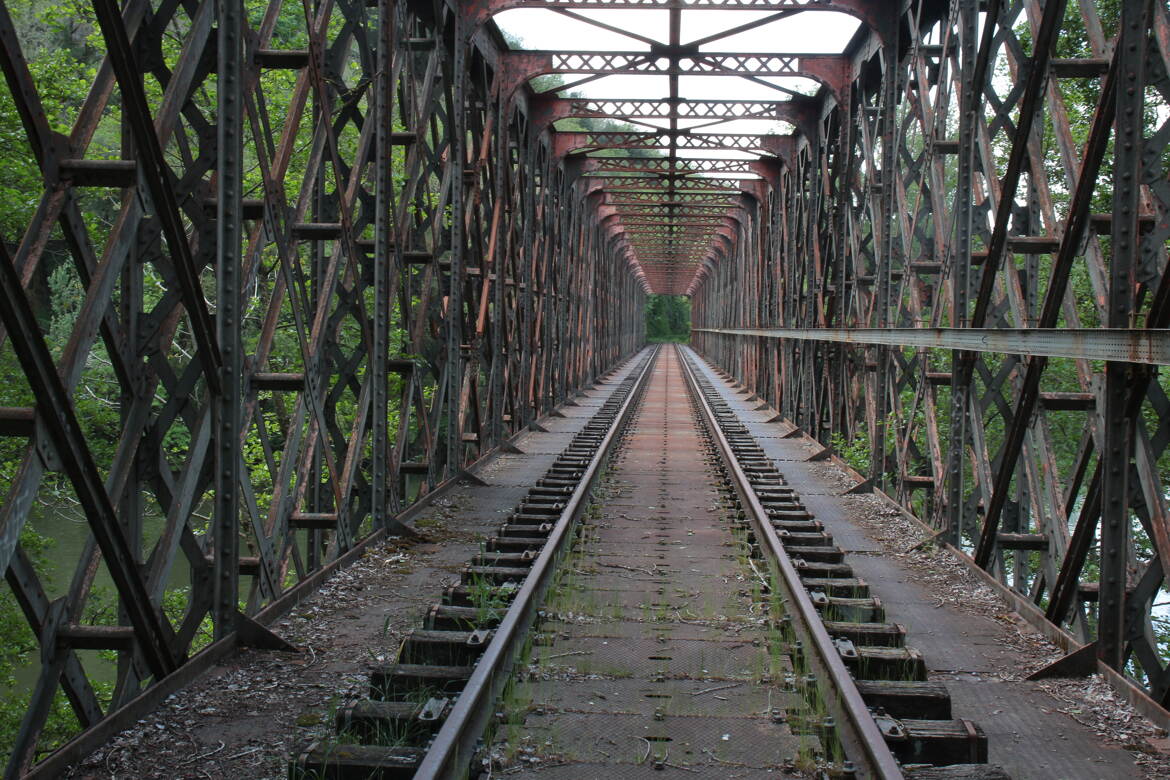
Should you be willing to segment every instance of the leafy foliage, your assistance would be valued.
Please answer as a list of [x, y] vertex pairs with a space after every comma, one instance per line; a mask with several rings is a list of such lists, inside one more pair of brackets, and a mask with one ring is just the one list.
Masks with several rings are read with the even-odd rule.
[[688, 342], [690, 338], [690, 301], [686, 296], [670, 295], [652, 295], [648, 296], [646, 307], [646, 332], [648, 341]]

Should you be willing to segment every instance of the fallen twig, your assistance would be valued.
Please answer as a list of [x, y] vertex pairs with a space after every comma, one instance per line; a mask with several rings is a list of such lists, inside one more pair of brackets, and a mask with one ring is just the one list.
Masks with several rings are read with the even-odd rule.
[[572, 651], [555, 654], [547, 656], [544, 660], [550, 660], [568, 656], [585, 655], [592, 654], [593, 651], [580, 650], [578, 651]]
[[225, 749], [226, 743], [220, 740], [218, 747], [205, 753], [199, 754], [180, 762], [181, 766], [193, 763], [201, 759], [207, 758], [220, 752]]
[[687, 772], [694, 773], [699, 773], [699, 771], [693, 768], [667, 762], [662, 762], [663, 766], [669, 767], [682, 770]]
[[602, 562], [598, 561], [596, 565], [612, 568], [617, 568], [633, 572], [644, 573], [654, 577], [654, 572], [648, 569], [635, 567], [632, 567], [619, 564]]
[[718, 758], [709, 748], [704, 748], [700, 751], [706, 754], [715, 761], [722, 764], [732, 766], [743, 766], [743, 764], [739, 762], [733, 762]]
[[740, 682], [737, 682], [708, 688], [698, 691], [690, 693], [693, 696], [701, 695], [706, 693], [733, 688], [743, 684]]
[[767, 580], [758, 569], [749, 555], [746, 559], [753, 572], [760, 581], [765, 591], [770, 591], [771, 586]]

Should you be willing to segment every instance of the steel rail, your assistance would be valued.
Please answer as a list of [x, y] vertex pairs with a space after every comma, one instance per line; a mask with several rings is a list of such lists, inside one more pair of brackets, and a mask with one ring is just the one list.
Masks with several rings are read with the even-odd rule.
[[848, 759], [854, 762], [857, 777], [890, 780], [904, 777], [842, 659], [801, 582], [798, 574], [747, 477], [738, 462], [699, 384], [690, 361], [693, 355], [676, 346], [679, 351], [684, 375], [712, 437], [717, 445], [742, 506], [750, 519], [758, 541], [780, 574], [794, 630], [808, 650], [807, 660], [817, 675], [818, 683], [823, 686], [826, 707], [840, 726], [837, 731]]
[[1042, 328], [1011, 329], [1003, 328], [925, 328], [692, 328], [697, 332], [776, 339], [790, 339], [907, 347], [955, 349], [973, 352], [1013, 354], [1124, 362], [1154, 365], [1170, 365], [1170, 329], [1072, 329]]
[[658, 347], [645, 360], [630, 392], [570, 497], [530, 570], [462, 691], [414, 774], [416, 780], [432, 780], [465, 777], [466, 768], [493, 713], [493, 705], [509, 678], [512, 664], [519, 643], [523, 638], [550, 583], [562, 548], [571, 537], [571, 530], [587, 505], [591, 490], [612, 447], [641, 395], [659, 353]]

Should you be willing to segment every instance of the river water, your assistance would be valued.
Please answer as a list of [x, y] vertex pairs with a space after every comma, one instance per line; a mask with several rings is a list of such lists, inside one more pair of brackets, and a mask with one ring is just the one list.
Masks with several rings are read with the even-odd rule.
[[[66, 594], [90, 535], [88, 522], [80, 507], [73, 501], [58, 499], [47, 502], [38, 501], [28, 521], [28, 526], [51, 541], [44, 553], [45, 573], [41, 583], [49, 599], [56, 599]], [[102, 604], [116, 605], [115, 590], [107, 569], [100, 565], [95, 578], [85, 616], [90, 616], [95, 608]], [[79, 654], [90, 678], [96, 682], [109, 682], [115, 680], [116, 664], [103, 658], [95, 651], [84, 651]], [[13, 692], [27, 693], [35, 683], [40, 666], [38, 657], [33, 652], [29, 665], [16, 671], [17, 685]], [[144, 559], [162, 530], [165, 519], [159, 512], [146, 512], [143, 521], [147, 548], [143, 553]], [[189, 574], [185, 565], [177, 565], [168, 584], [169, 589], [189, 586]]]

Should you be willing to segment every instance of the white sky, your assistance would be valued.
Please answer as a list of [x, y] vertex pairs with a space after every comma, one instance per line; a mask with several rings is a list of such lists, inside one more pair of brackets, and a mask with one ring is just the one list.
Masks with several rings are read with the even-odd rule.
[[[861, 22], [853, 17], [833, 12], [807, 11], [701, 46], [701, 52], [762, 53], [841, 53]], [[648, 44], [545, 9], [512, 9], [494, 17], [500, 28], [522, 39], [524, 48], [589, 51], [649, 51]], [[735, 99], [781, 101], [789, 99], [783, 92], [734, 76], [685, 76], [680, 78], [680, 97], [692, 99]], [[586, 97], [655, 99], [668, 96], [668, 79], [657, 76], [618, 75], [603, 78], [573, 89]], [[774, 12], [708, 10], [684, 10], [681, 16], [681, 37], [684, 45], [768, 16]], [[669, 11], [632, 9], [628, 10], [581, 10], [576, 13], [663, 43], [668, 41]], [[766, 78], [770, 82], [803, 92], [814, 92], [817, 84], [806, 79]], [[761, 132], [758, 121], [755, 127], [744, 126], [736, 130], [723, 126], [712, 127], [708, 132]]]

